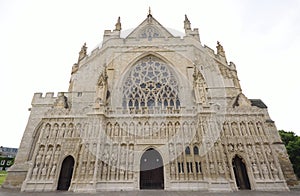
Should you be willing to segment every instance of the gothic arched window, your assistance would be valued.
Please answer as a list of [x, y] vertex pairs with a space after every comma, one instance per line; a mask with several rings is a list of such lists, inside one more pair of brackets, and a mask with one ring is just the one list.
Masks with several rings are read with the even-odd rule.
[[175, 77], [173, 72], [166, 63], [165, 63], [158, 58], [150, 55], [138, 61], [135, 65], [131, 67], [127, 74], [122, 88], [123, 96], [123, 108], [132, 108], [139, 109], [145, 107], [151, 109], [155, 107], [158, 107], [162, 109], [169, 107], [175, 108], [179, 108], [180, 102], [178, 95], [179, 90], [178, 83]]
[[187, 146], [185, 150], [185, 154], [188, 155], [190, 155], [191, 154], [190, 149], [191, 148]]
[[199, 155], [199, 151], [197, 146], [194, 146], [193, 151], [194, 151], [194, 155]]

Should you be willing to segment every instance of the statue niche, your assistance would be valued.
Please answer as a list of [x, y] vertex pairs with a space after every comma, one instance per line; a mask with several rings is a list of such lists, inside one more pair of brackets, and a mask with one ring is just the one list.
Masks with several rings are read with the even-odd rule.
[[106, 104], [107, 94], [107, 89], [108, 91], [107, 84], [107, 80], [108, 78], [107, 73], [105, 68], [103, 72], [100, 76], [96, 87], [96, 99], [95, 104], [96, 108], [98, 108]]
[[194, 70], [193, 78], [194, 78], [193, 84], [194, 88], [195, 98], [196, 103], [200, 103], [204, 105], [207, 104], [207, 85], [202, 74], [200, 72], [195, 65]]

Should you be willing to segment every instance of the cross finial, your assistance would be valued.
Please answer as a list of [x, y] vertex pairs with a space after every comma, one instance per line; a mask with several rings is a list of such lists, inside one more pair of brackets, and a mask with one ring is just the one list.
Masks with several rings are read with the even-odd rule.
[[151, 11], [151, 7], [149, 6], [148, 15], [149, 16], [147, 17], [152, 16]]

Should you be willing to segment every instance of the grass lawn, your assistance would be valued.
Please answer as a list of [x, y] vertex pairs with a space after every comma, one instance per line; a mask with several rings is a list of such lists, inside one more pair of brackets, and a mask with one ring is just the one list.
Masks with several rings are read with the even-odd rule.
[[7, 172], [5, 171], [0, 171], [0, 184], [1, 186], [4, 181], [7, 175]]

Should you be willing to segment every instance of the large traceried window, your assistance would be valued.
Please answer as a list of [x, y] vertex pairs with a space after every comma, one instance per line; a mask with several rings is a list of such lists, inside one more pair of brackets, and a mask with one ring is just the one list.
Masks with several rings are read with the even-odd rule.
[[156, 107], [163, 109], [169, 107], [178, 109], [180, 105], [180, 101], [178, 95], [179, 90], [178, 83], [172, 71], [166, 63], [154, 56], [150, 55], [138, 61], [128, 72], [124, 81], [123, 86], [123, 108], [129, 108], [140, 109], [146, 107], [149, 109]]

